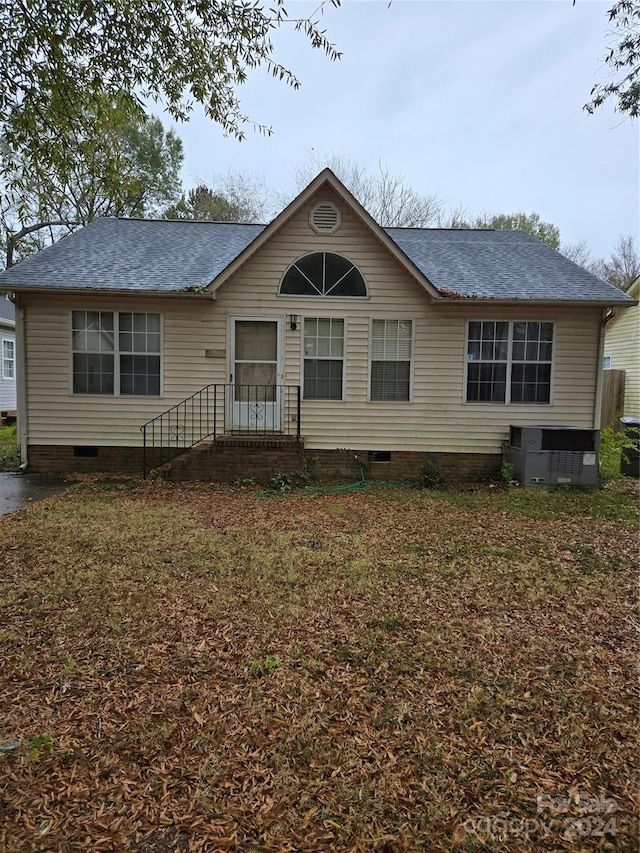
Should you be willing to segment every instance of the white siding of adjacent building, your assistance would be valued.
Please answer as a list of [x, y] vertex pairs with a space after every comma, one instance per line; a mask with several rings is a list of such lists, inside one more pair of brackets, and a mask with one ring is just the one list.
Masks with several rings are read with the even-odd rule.
[[[283, 318], [283, 384], [301, 385], [301, 338], [303, 317], [333, 317], [346, 319], [346, 391], [344, 401], [302, 401], [301, 430], [307, 448], [333, 448], [498, 453], [510, 423], [593, 425], [594, 415], [600, 310], [569, 307], [494, 307], [471, 300], [461, 305], [436, 304], [348, 209], [342, 208], [342, 225], [334, 236], [317, 236], [308, 225], [308, 210], [316, 201], [315, 197], [218, 291], [217, 298], [85, 296], [23, 296], [26, 311], [27, 387], [30, 444], [137, 445], [141, 442], [139, 426], [207, 384], [228, 382], [227, 338], [230, 317], [278, 316]], [[70, 314], [73, 309], [112, 310], [160, 312], [164, 318], [163, 397], [120, 397], [70, 394]], [[465, 322], [478, 319], [554, 321], [555, 327], [552, 404], [548, 405], [465, 404]], [[410, 319], [414, 325], [414, 355], [412, 369], [412, 401], [407, 403], [368, 403], [370, 321], [374, 318]], [[289, 264], [305, 253], [324, 250], [338, 252], [358, 265], [369, 287], [369, 298], [278, 297], [278, 283]], [[288, 315], [299, 316], [297, 331], [289, 329]]]
[[[605, 347], [605, 357], [610, 356], [611, 360], [609, 365], [611, 369], [625, 370], [625, 390], [624, 415], [634, 417], [640, 417], [640, 306], [635, 306], [620, 311], [606, 326]], [[636, 300], [640, 295], [640, 282], [629, 292]]]
[[4, 348], [3, 341], [9, 341], [13, 343], [14, 360], [13, 363], [13, 377], [5, 376], [4, 362], [0, 360], [0, 411], [4, 412], [8, 411], [12, 412], [16, 412], [16, 372], [17, 366], [15, 336], [13, 328], [4, 327], [0, 325], [0, 359], [2, 359]]

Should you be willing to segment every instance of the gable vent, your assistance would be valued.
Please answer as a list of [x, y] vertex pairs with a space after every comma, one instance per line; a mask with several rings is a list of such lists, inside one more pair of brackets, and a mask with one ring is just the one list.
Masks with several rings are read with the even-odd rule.
[[331, 202], [320, 202], [313, 207], [310, 212], [309, 219], [310, 226], [319, 234], [332, 234], [336, 232], [340, 226], [341, 222], [341, 217], [340, 210]]

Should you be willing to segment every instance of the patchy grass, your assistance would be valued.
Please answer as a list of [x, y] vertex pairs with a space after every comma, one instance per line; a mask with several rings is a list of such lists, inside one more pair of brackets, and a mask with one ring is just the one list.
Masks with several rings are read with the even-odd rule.
[[3, 520], [0, 553], [0, 848], [9, 851], [313, 851], [629, 851], [637, 849], [633, 784], [637, 730], [632, 617], [637, 550], [637, 504], [632, 485], [624, 484], [595, 495], [489, 490], [463, 493], [373, 489], [312, 497], [292, 495], [265, 500], [243, 489], [87, 483]]
[[0, 471], [10, 471], [17, 470], [20, 464], [20, 452], [17, 437], [17, 429], [15, 424], [10, 426], [4, 426], [0, 427]]

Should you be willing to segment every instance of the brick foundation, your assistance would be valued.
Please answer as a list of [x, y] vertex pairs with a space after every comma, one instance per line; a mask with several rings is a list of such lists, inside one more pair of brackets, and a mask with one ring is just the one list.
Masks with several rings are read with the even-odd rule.
[[[133, 447], [122, 447], [74, 448], [74, 446], [52, 446], [28, 445], [28, 471], [35, 473], [107, 473], [141, 475], [143, 468], [143, 448]], [[92, 452], [97, 451], [97, 455], [75, 455], [79, 453]]]
[[[362, 470], [360, 460], [364, 463], [365, 472], [371, 481], [419, 481], [425, 453], [405, 451], [391, 451], [389, 461], [369, 461], [368, 451], [331, 451], [310, 449], [305, 451], [305, 456], [319, 460], [311, 467], [317, 467], [319, 482], [326, 483], [351, 482], [360, 479]], [[447, 483], [451, 484], [484, 481], [498, 476], [502, 460], [500, 454], [442, 453], [429, 454], [436, 458]]]
[[[235, 482], [248, 478], [265, 485], [274, 474], [307, 470], [316, 482], [326, 484], [358, 481], [362, 476], [361, 459], [365, 464], [365, 472], [371, 481], [413, 481], [419, 479], [424, 456], [422, 452], [390, 451], [388, 461], [369, 461], [368, 450], [316, 450], [304, 447], [304, 441], [287, 437], [249, 438], [238, 436], [224, 436], [211, 443], [203, 443], [161, 467], [163, 475], [173, 481]], [[40, 473], [105, 473], [141, 475], [143, 466], [142, 447], [122, 447], [76, 448], [71, 446], [30, 446], [28, 451], [29, 471]], [[453, 484], [483, 481], [498, 476], [502, 459], [500, 454], [435, 453], [447, 482]]]

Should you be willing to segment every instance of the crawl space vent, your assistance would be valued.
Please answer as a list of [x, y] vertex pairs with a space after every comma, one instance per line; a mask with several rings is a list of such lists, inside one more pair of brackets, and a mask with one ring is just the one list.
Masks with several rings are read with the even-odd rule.
[[341, 222], [341, 217], [340, 210], [331, 202], [320, 202], [311, 209], [309, 218], [310, 226], [319, 234], [334, 234], [340, 226]]

